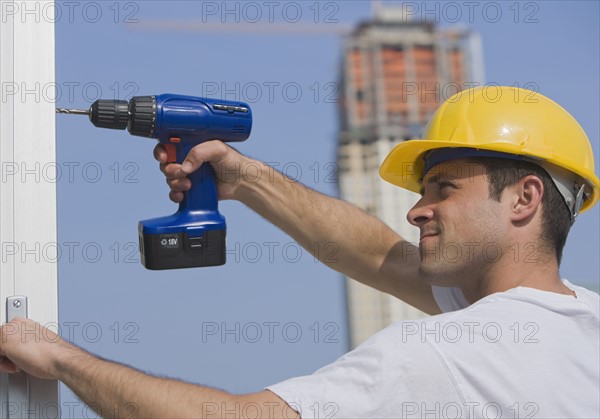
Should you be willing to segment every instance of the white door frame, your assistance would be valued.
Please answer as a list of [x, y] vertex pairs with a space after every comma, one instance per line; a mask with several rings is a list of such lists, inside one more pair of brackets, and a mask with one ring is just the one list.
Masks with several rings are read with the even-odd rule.
[[[0, 322], [6, 322], [6, 300], [12, 296], [27, 296], [28, 316], [41, 324], [58, 326], [57, 270], [58, 255], [56, 217], [56, 170], [55, 105], [54, 101], [55, 83], [55, 43], [53, 17], [49, 10], [54, 10], [54, 1], [16, 1], [0, 0], [0, 242], [1, 246], [0, 283]], [[29, 377], [25, 380], [16, 377], [10, 379], [3, 373], [0, 382], [0, 417], [23, 418], [60, 417], [60, 407], [58, 403], [58, 382], [44, 381]], [[24, 387], [29, 400], [27, 404], [15, 402]]]

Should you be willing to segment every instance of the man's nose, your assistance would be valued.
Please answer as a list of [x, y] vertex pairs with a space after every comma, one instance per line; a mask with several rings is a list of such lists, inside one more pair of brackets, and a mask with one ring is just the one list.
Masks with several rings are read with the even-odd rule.
[[431, 205], [426, 205], [423, 203], [423, 199], [421, 199], [412, 207], [407, 214], [407, 219], [409, 223], [417, 227], [419, 227], [431, 220], [433, 217], [433, 210]]

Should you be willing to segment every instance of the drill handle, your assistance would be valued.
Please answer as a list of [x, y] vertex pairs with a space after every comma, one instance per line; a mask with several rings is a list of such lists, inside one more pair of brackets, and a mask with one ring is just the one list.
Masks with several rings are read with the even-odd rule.
[[[199, 168], [188, 176], [192, 185], [190, 189], [184, 193], [184, 199], [179, 205], [179, 211], [188, 213], [193, 212], [218, 212], [218, 197], [215, 172], [210, 163], [203, 163]], [[175, 149], [175, 162], [181, 165], [190, 151], [197, 143], [182, 140], [177, 144], [163, 143], [169, 156], [169, 161], [172, 161], [173, 149]]]

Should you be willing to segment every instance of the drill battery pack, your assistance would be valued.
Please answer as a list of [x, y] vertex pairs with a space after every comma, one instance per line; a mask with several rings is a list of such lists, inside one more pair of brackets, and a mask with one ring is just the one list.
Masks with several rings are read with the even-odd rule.
[[156, 234], [144, 233], [143, 224], [139, 224], [139, 241], [141, 261], [146, 268], [152, 270], [204, 267], [225, 265], [226, 259], [226, 230], [207, 230], [200, 236], [192, 237], [185, 232]]

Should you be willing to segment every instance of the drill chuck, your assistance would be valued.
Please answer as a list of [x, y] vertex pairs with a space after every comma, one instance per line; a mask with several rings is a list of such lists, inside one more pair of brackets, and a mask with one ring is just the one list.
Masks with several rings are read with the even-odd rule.
[[123, 130], [128, 127], [129, 117], [129, 113], [128, 102], [123, 100], [96, 100], [91, 106], [89, 112], [89, 118], [93, 125], [97, 127], [104, 128]]
[[88, 112], [90, 120], [94, 126], [102, 128], [115, 129], [122, 130], [127, 129], [132, 135], [144, 137], [153, 137], [156, 124], [156, 96], [140, 96], [132, 98], [129, 102], [122, 100], [97, 100], [91, 106]]

